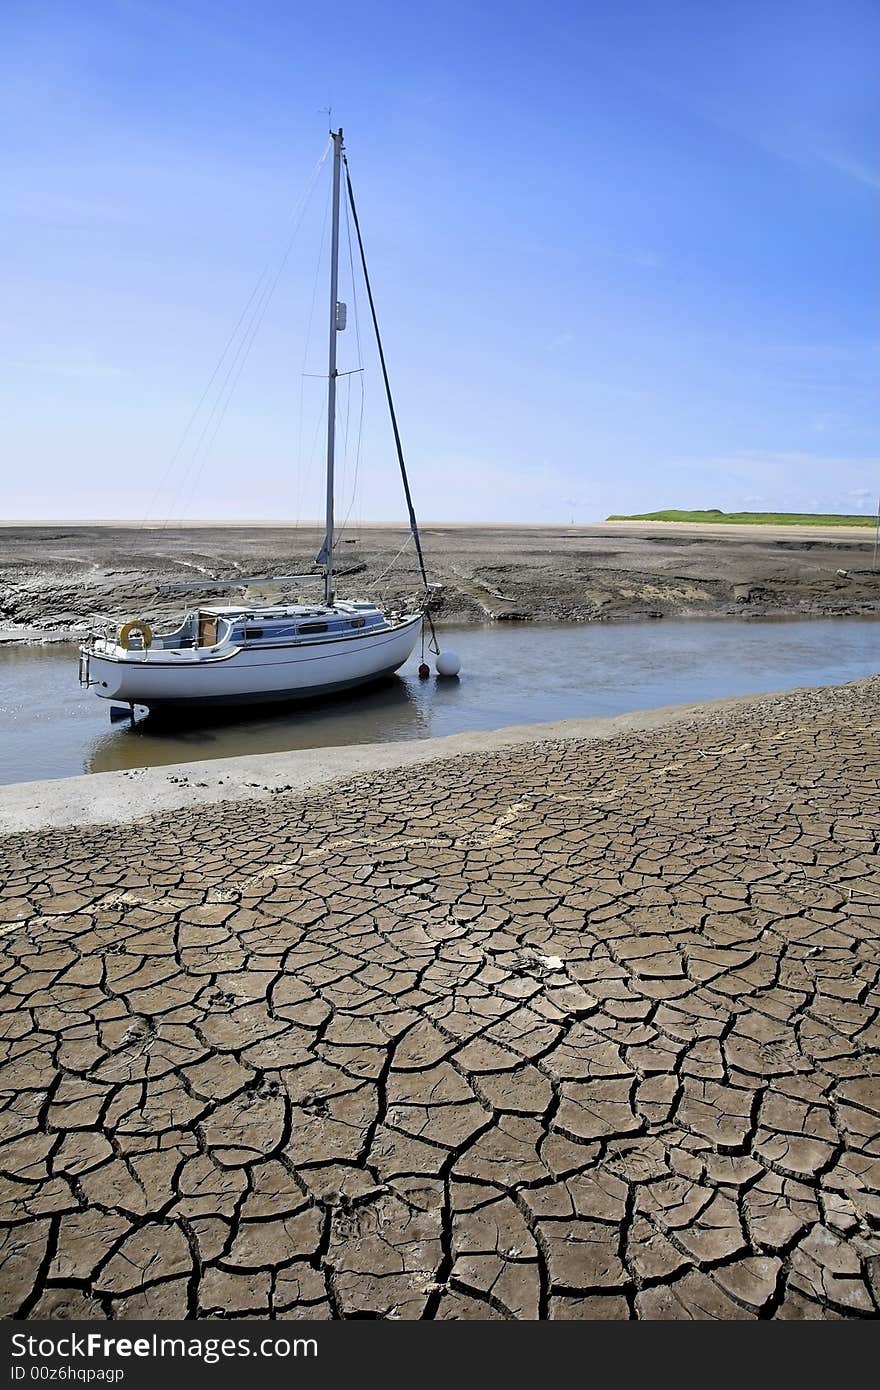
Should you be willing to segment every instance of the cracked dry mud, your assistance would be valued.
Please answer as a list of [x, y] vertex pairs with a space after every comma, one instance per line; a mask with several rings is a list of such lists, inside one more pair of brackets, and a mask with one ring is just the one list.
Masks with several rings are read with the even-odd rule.
[[157, 817], [126, 828], [56, 831], [4, 840], [0, 928], [3, 957], [2, 1314], [15, 1317], [540, 1318], [876, 1318], [880, 1296], [879, 681], [765, 700], [605, 743], [542, 743], [365, 778], [303, 796]]

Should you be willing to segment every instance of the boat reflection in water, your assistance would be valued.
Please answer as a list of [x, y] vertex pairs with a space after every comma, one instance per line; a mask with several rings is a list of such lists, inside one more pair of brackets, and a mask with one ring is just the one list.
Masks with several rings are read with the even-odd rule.
[[278, 706], [194, 710], [191, 714], [179, 711], [142, 714], [133, 724], [117, 723], [90, 743], [84, 769], [91, 773], [164, 765], [245, 754], [256, 755], [300, 749], [415, 739], [430, 736], [430, 711], [419, 699], [419, 680], [394, 675], [350, 696], [336, 694], [333, 699], [299, 700], [287, 707]]

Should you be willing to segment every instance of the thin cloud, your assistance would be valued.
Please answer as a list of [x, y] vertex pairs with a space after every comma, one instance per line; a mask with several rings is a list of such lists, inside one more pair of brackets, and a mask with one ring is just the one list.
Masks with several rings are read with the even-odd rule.
[[130, 375], [124, 368], [101, 362], [96, 358], [87, 356], [79, 359], [31, 361], [20, 359], [0, 359], [0, 367], [9, 370], [23, 371], [39, 375], [53, 375], [81, 379], [96, 379]]
[[544, 351], [548, 353], [556, 352], [570, 345], [574, 342], [574, 335], [570, 332], [563, 332], [549, 341], [545, 346]]
[[880, 190], [880, 172], [872, 168], [858, 160], [845, 155], [820, 151], [815, 151], [813, 156], [842, 175], [874, 190]]

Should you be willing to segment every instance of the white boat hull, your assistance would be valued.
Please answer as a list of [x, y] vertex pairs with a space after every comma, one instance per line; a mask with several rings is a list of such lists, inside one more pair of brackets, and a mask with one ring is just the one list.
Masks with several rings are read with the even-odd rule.
[[399, 669], [413, 652], [422, 629], [420, 614], [379, 630], [319, 641], [218, 649], [209, 654], [197, 650], [172, 653], [161, 649], [102, 652], [98, 643], [88, 650], [88, 682], [101, 698], [149, 707], [254, 704], [316, 697], [376, 680]]

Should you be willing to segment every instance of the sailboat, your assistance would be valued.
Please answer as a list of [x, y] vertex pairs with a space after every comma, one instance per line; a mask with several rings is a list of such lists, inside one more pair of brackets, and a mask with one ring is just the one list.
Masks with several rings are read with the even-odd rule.
[[[250, 605], [246, 603], [202, 604], [186, 614], [174, 632], [154, 633], [147, 622], [135, 619], [115, 628], [91, 632], [80, 650], [80, 681], [102, 699], [149, 708], [255, 704], [321, 696], [373, 682], [398, 670], [413, 652], [421, 634], [430, 592], [405, 465], [341, 130], [330, 132], [333, 150], [326, 476], [326, 511], [323, 540], [312, 574], [198, 582], [198, 589], [230, 588], [268, 582], [296, 585], [312, 580], [323, 581], [323, 602], [311, 604]], [[412, 531], [426, 596], [411, 612], [386, 612], [381, 605], [366, 601], [348, 602], [337, 599], [334, 566], [334, 481], [338, 335], [346, 326], [346, 306], [338, 300], [338, 275], [341, 178], [344, 163], [348, 198], [357, 238]]]

